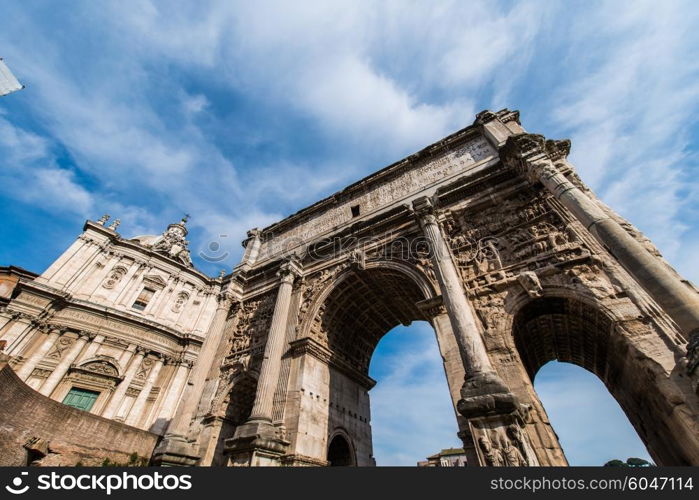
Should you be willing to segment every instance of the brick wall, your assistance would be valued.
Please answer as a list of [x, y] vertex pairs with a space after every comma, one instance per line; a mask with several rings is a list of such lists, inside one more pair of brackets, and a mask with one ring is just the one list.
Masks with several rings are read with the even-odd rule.
[[72, 466], [79, 462], [85, 465], [100, 465], [106, 458], [113, 462], [126, 463], [134, 452], [140, 457], [149, 459], [159, 437], [155, 434], [104, 418], [61, 404], [40, 394], [22, 382], [8, 365], [9, 357], [0, 353], [0, 466], [27, 465], [29, 457], [40, 460], [35, 465]]

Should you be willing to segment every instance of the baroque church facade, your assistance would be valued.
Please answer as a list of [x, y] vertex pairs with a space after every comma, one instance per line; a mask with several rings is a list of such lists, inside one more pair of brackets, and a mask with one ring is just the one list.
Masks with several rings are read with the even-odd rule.
[[13, 357], [10, 364], [23, 381], [42, 395], [104, 417], [161, 434], [171, 419], [216, 311], [222, 279], [213, 279], [196, 270], [192, 265], [188, 250], [186, 220], [170, 225], [162, 235], [123, 239], [116, 231], [120, 221], [107, 225], [108, 216], [95, 221], [86, 221], [83, 234], [44, 272], [38, 276], [12, 267], [0, 269], [1, 296], [9, 302], [0, 314], [3, 323], [0, 338], [5, 341], [5, 352]]
[[[531, 382], [539, 368], [552, 359], [574, 363], [598, 375], [621, 406], [658, 465], [699, 465], [699, 291], [675, 272], [646, 237], [597, 198], [567, 160], [570, 144], [525, 132], [516, 111], [480, 112], [473, 124], [268, 227], [249, 231], [242, 260], [230, 274], [212, 278], [195, 269], [189, 256], [186, 220], [168, 226], [163, 234], [125, 239], [116, 232], [120, 221], [87, 221], [80, 237], [40, 276], [15, 267], [0, 268], [0, 339], [6, 366], [0, 373], [16, 399], [30, 401], [21, 410], [44, 408], [54, 427], [25, 425], [14, 440], [0, 441], [0, 457], [20, 446], [40, 457], [64, 446], [82, 446], [62, 427], [107, 428], [103, 436], [119, 435], [152, 464], [253, 466], [374, 465], [371, 430], [369, 361], [380, 338], [396, 326], [418, 320], [430, 322], [435, 332], [468, 465], [496, 466], [566, 465], [565, 455]], [[3, 409], [3, 390], [0, 386], [0, 423], [11, 427], [12, 413]], [[104, 455], [117, 440], [95, 435]]]

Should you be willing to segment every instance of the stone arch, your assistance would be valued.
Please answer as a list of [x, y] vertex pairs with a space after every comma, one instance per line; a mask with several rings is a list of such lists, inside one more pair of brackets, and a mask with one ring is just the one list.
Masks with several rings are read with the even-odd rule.
[[419, 269], [413, 265], [393, 260], [380, 260], [378, 261], [367, 261], [364, 266], [360, 269], [356, 267], [349, 267], [342, 270], [334, 277], [328, 279], [328, 282], [321, 290], [312, 301], [306, 315], [303, 317], [298, 329], [299, 333], [297, 338], [309, 337], [313, 320], [331, 293], [346, 280], [350, 278], [359, 270], [389, 270], [402, 274], [414, 282], [414, 283], [424, 295], [423, 301], [439, 297], [439, 293], [436, 288], [434, 283]]
[[348, 434], [344, 429], [338, 428], [328, 437], [327, 461], [329, 466], [352, 466], [356, 465], [356, 456], [351, 437]]
[[[684, 450], [684, 439], [697, 440], [692, 435], [692, 427], [682, 422], [681, 413], [673, 409], [679, 393], [678, 389], [660, 364], [648, 355], [645, 336], [652, 334], [642, 322], [637, 320], [638, 325], [622, 325], [619, 312], [603, 305], [601, 301], [570, 293], [558, 293], [548, 288], [540, 297], [530, 297], [514, 301], [518, 307], [513, 312], [511, 322], [512, 339], [527, 378], [526, 382], [535, 398], [532, 382], [538, 370], [548, 361], [556, 360], [575, 364], [595, 374], [605, 385], [624, 411], [653, 458], [659, 465], [688, 465], [692, 463], [691, 446]], [[537, 398], [535, 405], [542, 406]]]
[[[400, 324], [408, 325], [415, 320], [430, 320], [417, 304], [436, 297], [436, 293], [428, 279], [417, 270], [408, 265], [394, 262], [368, 262], [363, 268], [351, 267], [341, 272], [319, 295], [304, 324], [299, 338], [310, 337], [319, 340], [330, 348], [334, 358], [367, 375], [371, 353], [380, 339], [389, 331]], [[365, 350], [360, 361], [345, 350], [351, 343], [352, 351]], [[368, 345], [359, 346], [366, 338]]]
[[[313, 301], [305, 310], [285, 355], [289, 362], [289, 378], [280, 380], [288, 390], [284, 404], [284, 417], [290, 443], [289, 463], [325, 464], [330, 445], [339, 429], [344, 429], [344, 438], [350, 444], [354, 458], [352, 464], [361, 466], [374, 465], [369, 392], [376, 382], [369, 377], [369, 364], [379, 340], [396, 326], [407, 325], [417, 320], [429, 322], [435, 330], [443, 361], [447, 343], [444, 338], [452, 335], [446, 315], [439, 307], [440, 298], [433, 283], [418, 266], [406, 261], [377, 259], [340, 267], [340, 272], [327, 271], [313, 274], [297, 293], [301, 300], [308, 300], [307, 290], [314, 290]], [[451, 392], [457, 378], [459, 388], [463, 380], [463, 371], [459, 377], [456, 370], [450, 369], [445, 380]], [[440, 314], [440, 326], [433, 321], [436, 314]], [[322, 288], [316, 282], [323, 275]], [[454, 353], [449, 351], [450, 360]]]

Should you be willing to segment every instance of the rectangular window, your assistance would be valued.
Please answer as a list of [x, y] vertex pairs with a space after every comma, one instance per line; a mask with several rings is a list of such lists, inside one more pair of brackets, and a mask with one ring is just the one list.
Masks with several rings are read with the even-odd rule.
[[153, 296], [156, 291], [148, 288], [143, 288], [143, 289], [137, 298], [133, 303], [132, 308], [142, 311], [144, 310]]
[[358, 217], [360, 214], [360, 206], [358, 205], [356, 205], [351, 207], [351, 213], [353, 218], [356, 217]]
[[100, 393], [99, 392], [73, 387], [66, 396], [63, 401], [63, 404], [86, 411], [91, 409]]

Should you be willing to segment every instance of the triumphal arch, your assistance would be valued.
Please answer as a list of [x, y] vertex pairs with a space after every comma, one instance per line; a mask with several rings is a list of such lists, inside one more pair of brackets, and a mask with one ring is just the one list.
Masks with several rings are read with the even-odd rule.
[[474, 124], [264, 229], [249, 231], [242, 262], [224, 279], [218, 309], [173, 420], [153, 458], [160, 464], [281, 465], [372, 465], [369, 361], [380, 338], [395, 326], [421, 320], [432, 323], [439, 345], [461, 437], [471, 465], [565, 465], [566, 459], [531, 382], [539, 368], [552, 359], [574, 363], [597, 375], [617, 400], [658, 464], [699, 464], [699, 399], [697, 392], [699, 293], [673, 270], [647, 238], [598, 199], [581, 180], [567, 158], [571, 146], [568, 140], [550, 140], [524, 131], [516, 111], [478, 113]]

